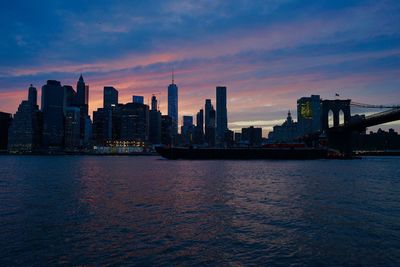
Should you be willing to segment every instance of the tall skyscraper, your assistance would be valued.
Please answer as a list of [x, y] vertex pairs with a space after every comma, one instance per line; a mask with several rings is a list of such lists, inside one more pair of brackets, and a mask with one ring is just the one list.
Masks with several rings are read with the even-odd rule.
[[103, 106], [104, 108], [108, 108], [114, 106], [114, 107], [118, 105], [118, 91], [113, 87], [109, 86], [105, 86], [104, 88], [103, 95]]
[[210, 126], [210, 119], [209, 115], [212, 108], [212, 106], [211, 99], [206, 99], [205, 102], [205, 127]]
[[59, 81], [52, 80], [48, 80], [46, 85], [42, 86], [42, 94], [41, 109], [43, 113], [43, 143], [44, 147], [63, 147], [64, 127], [64, 103], [65, 99], [64, 88]]
[[174, 82], [174, 73], [172, 73], [172, 82], [168, 87], [168, 116], [170, 116], [172, 121], [172, 136], [176, 136], [178, 132], [178, 88], [176, 84]]
[[77, 95], [75, 91], [72, 86], [68, 85], [64, 85], [65, 101], [65, 106], [64, 110], [68, 107], [70, 107], [75, 106], [76, 102]]
[[29, 88], [28, 95], [28, 100], [33, 106], [37, 106], [37, 91], [35, 87], [34, 88], [32, 84], [31, 84]]
[[216, 89], [216, 112], [217, 126], [216, 124], [217, 132], [217, 137], [219, 142], [224, 142], [224, 138], [225, 134], [228, 129], [227, 124], [227, 88], [223, 86], [217, 86]]
[[89, 107], [88, 108], [89, 90], [89, 86], [85, 84], [82, 74], [81, 74], [77, 83], [77, 105], [80, 109], [80, 138], [83, 142], [85, 138], [87, 135], [85, 132], [85, 125], [88, 117], [88, 113]]
[[155, 95], [153, 95], [151, 99], [151, 110], [155, 110], [155, 112], [158, 108], [157, 107], [157, 99]]
[[85, 84], [82, 74], [81, 74], [77, 83], [77, 104], [81, 109], [81, 114], [83, 110], [83, 115], [87, 116], [88, 114], [88, 106], [89, 90], [89, 86]]
[[160, 144], [161, 142], [161, 131], [162, 119], [161, 114], [162, 113], [157, 110], [157, 99], [155, 95], [153, 95], [151, 101], [151, 109], [149, 113], [149, 141], [153, 144]]
[[196, 118], [196, 126], [203, 131], [204, 123], [204, 114], [203, 109], [199, 109], [201, 110], [197, 113]]

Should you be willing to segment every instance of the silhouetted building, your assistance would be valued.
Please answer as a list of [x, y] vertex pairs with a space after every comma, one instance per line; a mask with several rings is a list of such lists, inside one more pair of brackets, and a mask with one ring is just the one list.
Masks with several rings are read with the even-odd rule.
[[216, 113], [213, 107], [211, 105], [211, 108], [208, 113], [208, 123], [205, 128], [205, 138], [207, 143], [209, 147], [214, 147], [216, 143], [216, 132], [215, 121]]
[[41, 116], [37, 106], [33, 105], [30, 101], [24, 100], [20, 104], [9, 129], [8, 140], [8, 147], [9, 151], [13, 153], [18, 152], [32, 152], [40, 147], [41, 140]]
[[112, 110], [109, 108], [100, 108], [93, 112], [93, 139], [96, 145], [105, 145], [107, 141], [111, 141], [113, 139], [112, 136]]
[[287, 143], [292, 142], [299, 136], [298, 129], [298, 123], [294, 122], [291, 116], [290, 110], [289, 112], [288, 110], [288, 115], [286, 120], [282, 125], [278, 125], [273, 127], [273, 131], [269, 132], [268, 137], [268, 142], [271, 143]]
[[132, 102], [135, 103], [144, 104], [144, 97], [142, 96], [138, 96], [134, 95], [133, 97], [132, 95]]
[[199, 109], [201, 110], [196, 114], [196, 126], [194, 130], [194, 135], [193, 140], [195, 144], [203, 144], [204, 142], [204, 114], [203, 109]]
[[167, 115], [162, 115], [161, 120], [161, 143], [164, 145], [171, 145], [173, 144], [172, 131], [172, 119]]
[[321, 100], [319, 95], [311, 95], [311, 97], [303, 97], [297, 100], [297, 132], [299, 136], [303, 136], [307, 134], [316, 132], [321, 130]]
[[0, 150], [7, 150], [8, 140], [8, 134], [9, 128], [11, 124], [12, 120], [12, 115], [8, 113], [2, 112], [0, 112]]
[[65, 99], [64, 99], [65, 101], [64, 108], [69, 107], [77, 106], [76, 105], [77, 99], [77, 95], [75, 91], [72, 86], [66, 85], [62, 86], [64, 87]]
[[80, 121], [80, 109], [77, 107], [67, 107], [65, 111], [65, 148], [69, 150], [71, 150], [78, 149], [80, 145], [80, 128], [81, 130]]
[[103, 107], [105, 108], [109, 108], [113, 106], [115, 106], [114, 107], [118, 105], [118, 91], [113, 87], [109, 86], [105, 86], [104, 88], [103, 95]]
[[227, 118], [227, 88], [223, 86], [220, 86], [216, 87], [216, 124], [217, 138], [219, 143], [223, 143], [224, 141], [225, 133], [228, 129]]
[[210, 112], [213, 107], [211, 101], [211, 99], [206, 99], [205, 102], [204, 116], [205, 118], [205, 129], [208, 126], [210, 126], [210, 120], [209, 116]]
[[80, 138], [82, 141], [84, 143], [88, 133], [85, 133], [86, 124], [88, 116], [88, 112], [89, 106], [88, 107], [89, 95], [89, 86], [85, 84], [82, 74], [81, 74], [77, 83], [77, 102], [76, 106], [80, 108]]
[[188, 145], [191, 144], [192, 144], [193, 140], [194, 124], [193, 126], [193, 117], [191, 116], [183, 116], [183, 124], [181, 128], [181, 132], [183, 143]]
[[261, 146], [262, 142], [262, 128], [256, 128], [252, 126], [251, 126], [247, 128], [242, 128], [241, 139], [242, 141], [246, 143], [250, 146], [255, 147]]
[[126, 103], [122, 108], [119, 114], [121, 117], [121, 129], [120, 140], [125, 141], [134, 141], [147, 142], [149, 134], [149, 107], [146, 105], [138, 103]]
[[168, 87], [168, 115], [171, 119], [172, 121], [172, 135], [174, 136], [178, 134], [178, 88], [177, 86], [174, 82], [174, 75], [172, 75], [172, 82]]
[[28, 90], [28, 100], [33, 106], [37, 106], [37, 89], [31, 84]]
[[151, 109], [149, 113], [149, 142], [153, 144], [161, 144], [161, 127], [162, 121], [161, 112], [157, 110], [157, 101], [156, 96], [153, 95], [151, 101]]
[[65, 102], [64, 88], [59, 81], [52, 80], [48, 80], [46, 85], [42, 86], [42, 95], [41, 108], [43, 115], [43, 146], [47, 148], [50, 147], [62, 147], [64, 142], [64, 100]]

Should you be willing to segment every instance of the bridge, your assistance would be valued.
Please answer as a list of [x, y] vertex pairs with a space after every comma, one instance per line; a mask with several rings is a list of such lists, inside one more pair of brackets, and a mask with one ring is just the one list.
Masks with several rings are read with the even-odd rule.
[[[373, 105], [354, 102], [349, 99], [345, 100], [335, 99], [337, 100], [322, 100], [321, 117], [321, 131], [309, 134], [303, 137], [302, 139], [307, 142], [313, 142], [317, 140], [322, 136], [325, 135], [327, 140], [327, 146], [334, 149], [337, 149], [343, 153], [350, 155], [353, 151], [351, 142], [353, 133], [365, 131], [367, 127], [374, 126], [394, 121], [400, 120], [400, 106], [396, 105], [386, 106], [388, 105]], [[381, 109], [388, 109], [388, 110], [367, 116], [351, 116], [350, 110], [351, 106], [364, 108]], [[330, 125], [329, 121], [330, 113], [333, 118], [333, 125]], [[342, 122], [340, 122], [340, 117], [342, 114]]]

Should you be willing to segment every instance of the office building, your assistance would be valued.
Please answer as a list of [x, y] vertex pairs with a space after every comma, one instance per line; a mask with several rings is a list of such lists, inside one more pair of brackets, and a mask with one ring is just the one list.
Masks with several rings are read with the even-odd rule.
[[204, 142], [204, 114], [203, 109], [199, 109], [201, 110], [196, 114], [196, 126], [194, 130], [194, 134], [193, 139], [195, 144], [203, 144]]
[[157, 110], [157, 100], [156, 96], [153, 95], [151, 101], [151, 109], [149, 113], [149, 142], [153, 144], [161, 144], [161, 131], [162, 117], [161, 112]]
[[67, 107], [65, 110], [65, 148], [68, 150], [74, 150], [78, 148], [79, 148], [81, 139], [80, 138], [80, 128], [81, 130], [80, 121], [80, 108], [76, 107]]
[[205, 140], [209, 147], [214, 147], [216, 143], [216, 132], [215, 121], [216, 113], [212, 105], [208, 112], [208, 124], [206, 124], [205, 131]]
[[192, 144], [193, 140], [194, 127], [193, 122], [193, 117], [191, 116], [183, 116], [183, 124], [181, 128], [181, 135], [183, 143], [187, 145]]
[[122, 108], [119, 114], [120, 118], [121, 125], [120, 138], [121, 141], [128, 141], [147, 142], [149, 134], [149, 106], [144, 104], [136, 103], [126, 103]]
[[171, 118], [167, 115], [162, 115], [161, 120], [161, 143], [168, 146], [173, 144], [172, 133], [172, 122]]
[[[40, 147], [41, 140], [41, 118], [40, 113], [37, 106], [32, 105], [32, 101], [24, 100], [20, 104], [9, 129], [8, 140], [8, 148], [11, 153], [24, 152], [32, 152]], [[52, 141], [57, 137], [50, 136]], [[52, 133], [58, 134], [57, 130]], [[55, 127], [57, 125], [51, 125]], [[48, 128], [49, 124], [46, 125]]]
[[297, 100], [297, 122], [298, 132], [299, 136], [303, 136], [307, 134], [317, 132], [321, 130], [321, 117], [322, 111], [321, 104], [321, 100], [319, 95], [311, 95], [311, 97], [303, 97]]
[[63, 141], [64, 133], [64, 103], [65, 99], [64, 88], [59, 81], [52, 80], [48, 80], [46, 85], [42, 86], [42, 95], [41, 108], [43, 115], [43, 146], [47, 148], [52, 147], [59, 148], [63, 146], [64, 140]]
[[64, 85], [64, 92], [65, 96], [64, 100], [65, 102], [64, 106], [64, 110], [68, 107], [76, 106], [77, 96], [77, 95], [75, 91], [72, 86], [68, 85]]
[[118, 90], [113, 87], [109, 86], [105, 86], [103, 92], [103, 107], [106, 108], [114, 107], [118, 105]]
[[112, 110], [109, 108], [100, 108], [93, 112], [93, 139], [96, 145], [106, 145], [107, 141], [111, 141], [113, 139], [112, 132]]
[[168, 87], [168, 115], [171, 119], [172, 121], [172, 135], [174, 136], [178, 134], [178, 88], [177, 86], [174, 82], [174, 75], [172, 75], [172, 82]]
[[216, 124], [217, 138], [220, 143], [224, 142], [224, 139], [225, 133], [228, 129], [227, 120], [227, 88], [223, 86], [220, 86], [216, 87]]
[[8, 140], [8, 134], [9, 128], [11, 124], [12, 120], [12, 115], [8, 113], [2, 112], [0, 112], [0, 151], [3, 150], [7, 150]]
[[37, 106], [37, 89], [31, 84], [28, 90], [28, 100], [33, 106]]
[[241, 135], [241, 141], [245, 143], [249, 146], [253, 147], [257, 147], [261, 146], [262, 142], [262, 128], [256, 128], [252, 126], [251, 126], [247, 128], [242, 128]]
[[132, 98], [132, 102], [135, 103], [144, 104], [144, 98], [143, 96], [139, 96], [133, 95]]
[[84, 143], [85, 137], [89, 134], [85, 133], [85, 127], [88, 115], [88, 111], [89, 107], [88, 105], [89, 99], [89, 87], [84, 81], [82, 74], [81, 74], [77, 83], [77, 101], [76, 106], [80, 108], [80, 138]]

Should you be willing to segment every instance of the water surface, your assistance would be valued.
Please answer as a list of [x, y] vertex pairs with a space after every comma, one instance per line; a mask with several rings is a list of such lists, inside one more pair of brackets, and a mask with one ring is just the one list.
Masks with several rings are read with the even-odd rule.
[[370, 158], [361, 160], [269, 161], [170, 161], [156, 157], [34, 156], [0, 156], [0, 265], [121, 265], [253, 265], [283, 266], [294, 265], [335, 266], [339, 265], [358, 266], [400, 266], [400, 158]]

